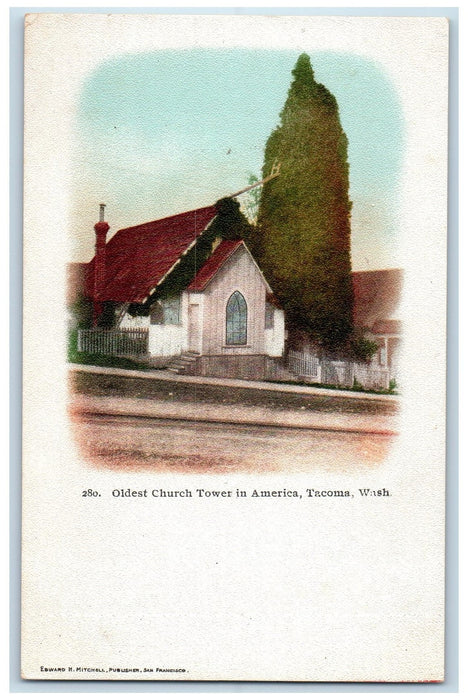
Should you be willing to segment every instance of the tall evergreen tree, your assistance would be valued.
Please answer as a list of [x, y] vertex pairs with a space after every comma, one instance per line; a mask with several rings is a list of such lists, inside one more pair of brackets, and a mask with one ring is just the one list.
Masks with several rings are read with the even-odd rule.
[[341, 126], [336, 98], [323, 85], [316, 82], [309, 57], [302, 53], [292, 71], [293, 79], [280, 119], [280, 124], [271, 134], [266, 144], [263, 177], [269, 174], [275, 161], [281, 163], [280, 176], [264, 185], [260, 200], [257, 237], [249, 241], [286, 312], [289, 328], [305, 331], [327, 350], [336, 350], [344, 345], [352, 330], [352, 291], [350, 249], [350, 233], [349, 168], [347, 158], [347, 138]]

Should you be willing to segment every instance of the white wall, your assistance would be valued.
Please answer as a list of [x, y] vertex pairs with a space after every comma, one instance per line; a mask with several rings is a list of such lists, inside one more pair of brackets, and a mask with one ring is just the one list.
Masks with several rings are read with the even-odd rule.
[[168, 325], [154, 324], [149, 326], [149, 354], [157, 356], [170, 356], [179, 354], [185, 350], [187, 346], [187, 329], [182, 325]]
[[[203, 336], [203, 354], [212, 355], [220, 355], [265, 354], [265, 298], [267, 289], [264, 280], [246, 249], [242, 246], [232, 255], [205, 290], [205, 306]], [[247, 304], [247, 346], [226, 346], [226, 306], [229, 298], [236, 289], [243, 295]]]
[[277, 357], [283, 356], [285, 340], [285, 326], [284, 311], [279, 309], [275, 308], [274, 313], [274, 319], [273, 328], [265, 329], [265, 353], [270, 356]]
[[187, 349], [187, 341], [188, 295], [185, 291], [181, 294], [180, 325], [149, 324], [149, 351], [151, 355], [167, 357], [180, 354]]
[[149, 316], [137, 316], [133, 317], [126, 312], [119, 325], [119, 328], [146, 328], [150, 326], [150, 320]]
[[[270, 329], [265, 329], [265, 296], [267, 288], [262, 277], [247, 251], [241, 247], [232, 257], [209, 285], [204, 293], [191, 293], [183, 292], [181, 296], [181, 325], [150, 324], [150, 316], [131, 317], [127, 312], [120, 323], [120, 328], [149, 328], [149, 351], [151, 355], [167, 357], [180, 354], [189, 348], [189, 337], [188, 308], [190, 303], [198, 304], [202, 354], [212, 355], [225, 354], [265, 354], [275, 357], [283, 355], [285, 338], [284, 313], [281, 309], [274, 309], [274, 326]], [[234, 290], [239, 290], [245, 297], [248, 307], [248, 337], [246, 346], [225, 346], [226, 307], [227, 301]]]
[[180, 325], [173, 325], [151, 324], [150, 320], [150, 316], [139, 316], [133, 317], [127, 313], [123, 317], [119, 326], [121, 328], [140, 328], [144, 327], [149, 329], [149, 353], [154, 356], [160, 356], [167, 357], [179, 354], [187, 349], [187, 328], [188, 306], [188, 295], [184, 292], [181, 299], [181, 321]]

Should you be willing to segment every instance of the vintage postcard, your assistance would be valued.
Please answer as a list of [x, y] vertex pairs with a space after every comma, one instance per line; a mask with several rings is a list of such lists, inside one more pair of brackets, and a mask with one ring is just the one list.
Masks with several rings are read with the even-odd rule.
[[435, 17], [390, 17], [38, 13], [25, 16], [24, 379], [22, 675], [24, 679], [438, 682], [444, 679], [445, 347], [447, 179], [448, 20]]

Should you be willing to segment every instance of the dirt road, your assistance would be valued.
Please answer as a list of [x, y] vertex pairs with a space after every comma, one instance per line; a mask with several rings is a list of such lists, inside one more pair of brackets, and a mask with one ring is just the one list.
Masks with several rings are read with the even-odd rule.
[[107, 415], [89, 415], [75, 418], [75, 429], [85, 457], [98, 467], [115, 470], [134, 470], [219, 473], [236, 471], [269, 472], [312, 472], [316, 469], [346, 472], [364, 467], [372, 469], [385, 457], [392, 441], [392, 436], [376, 434], [304, 429], [270, 426], [270, 427], [161, 419], [146, 417]]
[[141, 470], [187, 472], [274, 471], [307, 472], [317, 469], [349, 471], [363, 466], [372, 469], [386, 456], [396, 431], [397, 403], [387, 398], [314, 394], [306, 391], [291, 393], [275, 389], [215, 384], [198, 384], [162, 377], [156, 379], [108, 374], [90, 374], [80, 371], [73, 371], [70, 409], [76, 434], [84, 456], [98, 467], [119, 470]]

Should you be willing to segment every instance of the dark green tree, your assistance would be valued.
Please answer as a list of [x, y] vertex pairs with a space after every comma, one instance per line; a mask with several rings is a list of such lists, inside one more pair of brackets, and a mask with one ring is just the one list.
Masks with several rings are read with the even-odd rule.
[[321, 84], [316, 82], [309, 57], [302, 53], [292, 71], [293, 79], [280, 119], [280, 124], [271, 134], [266, 144], [263, 177], [270, 173], [275, 162], [280, 162], [280, 175], [264, 185], [260, 199], [257, 237], [249, 243], [284, 307], [290, 332], [299, 331], [305, 332], [326, 350], [338, 350], [344, 346], [352, 330], [352, 310], [353, 300], [350, 253], [350, 233], [349, 168], [347, 158], [347, 138], [341, 126], [336, 98]]

